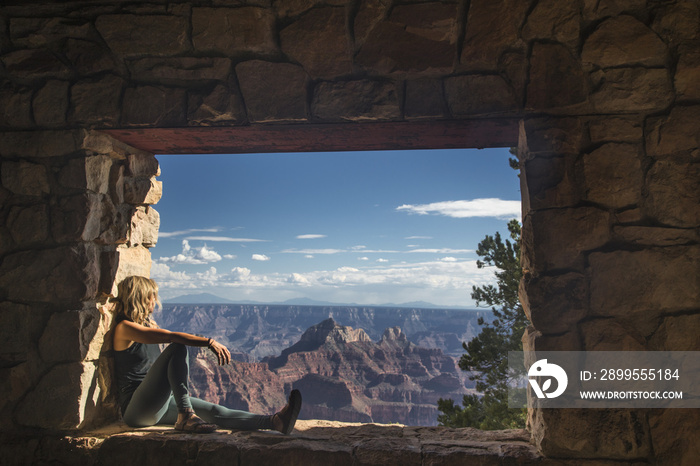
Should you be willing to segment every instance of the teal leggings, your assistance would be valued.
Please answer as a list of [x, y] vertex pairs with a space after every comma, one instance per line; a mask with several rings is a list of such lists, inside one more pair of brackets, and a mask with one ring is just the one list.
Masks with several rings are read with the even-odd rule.
[[187, 346], [173, 343], [165, 349], [151, 367], [146, 376], [134, 393], [124, 413], [123, 419], [130, 427], [144, 427], [160, 424], [174, 424], [180, 411], [192, 409], [201, 418], [207, 422], [216, 424], [224, 429], [247, 430], [272, 429], [272, 416], [258, 415], [244, 411], [234, 410], [199, 399], [190, 397], [188, 387], [189, 367]]

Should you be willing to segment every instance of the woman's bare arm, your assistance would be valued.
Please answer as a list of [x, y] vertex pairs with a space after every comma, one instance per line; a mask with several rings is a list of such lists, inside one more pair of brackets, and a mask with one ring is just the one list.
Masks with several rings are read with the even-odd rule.
[[132, 341], [146, 344], [177, 343], [189, 346], [204, 347], [208, 347], [216, 354], [220, 364], [225, 364], [229, 363], [231, 358], [229, 350], [224, 346], [212, 339], [198, 336], [182, 332], [172, 332], [164, 329], [147, 327], [127, 320], [121, 322], [116, 326], [114, 336], [115, 349], [119, 349], [119, 347], [127, 348]]

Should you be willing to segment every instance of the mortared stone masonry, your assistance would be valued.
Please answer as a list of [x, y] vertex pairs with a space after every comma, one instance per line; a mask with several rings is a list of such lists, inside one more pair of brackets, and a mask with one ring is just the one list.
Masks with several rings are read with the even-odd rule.
[[[523, 337], [527, 350], [700, 350], [700, 4], [694, 0], [442, 0], [192, 0], [27, 2], [7, 0], [0, 8], [0, 431], [88, 429], [116, 419], [106, 352], [111, 320], [107, 302], [120, 278], [130, 274], [150, 274], [150, 248], [157, 242], [159, 217], [154, 207], [162, 193], [155, 153], [247, 152], [517, 146], [521, 169], [523, 212], [523, 270], [520, 298], [533, 324]], [[691, 465], [700, 457], [700, 414], [695, 410], [532, 410], [528, 426], [533, 445], [547, 458]]]

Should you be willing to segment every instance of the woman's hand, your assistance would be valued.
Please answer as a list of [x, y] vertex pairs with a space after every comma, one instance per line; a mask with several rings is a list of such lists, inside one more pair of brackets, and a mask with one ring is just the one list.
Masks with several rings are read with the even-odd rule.
[[229, 350], [223, 345], [219, 343], [212, 339], [210, 339], [208, 344], [208, 348], [217, 356], [219, 365], [229, 364], [231, 360], [231, 355]]

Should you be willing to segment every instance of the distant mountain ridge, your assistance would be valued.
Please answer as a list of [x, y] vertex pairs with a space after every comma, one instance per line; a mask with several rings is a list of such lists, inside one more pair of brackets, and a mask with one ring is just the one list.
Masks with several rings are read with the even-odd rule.
[[308, 328], [329, 318], [341, 325], [364, 330], [374, 342], [380, 340], [386, 328], [400, 327], [410, 342], [422, 347], [437, 348], [452, 356], [457, 357], [464, 353], [462, 343], [470, 340], [481, 330], [477, 320], [482, 317], [488, 322], [492, 317], [491, 311], [477, 310], [427, 309], [396, 307], [293, 305], [223, 304], [176, 304], [164, 303], [163, 308], [154, 314], [155, 320], [164, 328], [174, 331], [181, 331], [203, 335], [213, 338], [225, 345], [236, 354], [236, 359], [249, 362], [258, 361], [266, 357], [280, 355], [282, 351], [296, 343]]
[[347, 306], [406, 308], [435, 309], [454, 309], [469, 310], [469, 308], [462, 306], [442, 306], [424, 301], [418, 301], [402, 303], [366, 304], [363, 305], [355, 303], [340, 303], [325, 301], [320, 301], [304, 297], [291, 299], [281, 302], [261, 302], [248, 300], [240, 301], [231, 300], [209, 293], [200, 293], [196, 294], [189, 294], [162, 300], [165, 304], [233, 304], [256, 305], [290, 305], [313, 306], [338, 306], [342, 307]]

